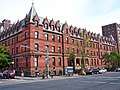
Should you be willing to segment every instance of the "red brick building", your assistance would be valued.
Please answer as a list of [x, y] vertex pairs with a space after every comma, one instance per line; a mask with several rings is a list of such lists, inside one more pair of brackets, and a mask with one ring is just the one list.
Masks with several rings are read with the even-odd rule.
[[120, 54], [120, 24], [114, 23], [111, 24], [102, 26], [102, 32], [103, 36], [104, 36], [108, 37], [113, 36], [114, 40], [115, 39], [117, 46], [118, 49], [117, 49]]
[[[3, 21], [0, 25], [0, 45], [4, 45], [9, 46], [10, 52], [12, 56], [14, 63], [14, 68], [19, 76], [21, 71], [24, 71], [25, 75], [28, 76], [34, 76], [36, 72], [37, 72], [41, 73], [39, 74], [46, 73], [47, 69], [46, 65], [47, 61], [48, 58], [49, 60], [49, 67], [50, 73], [54, 73], [56, 75], [64, 74], [63, 73], [65, 67], [71, 65], [71, 63], [68, 59], [68, 55], [72, 52], [74, 51], [76, 56], [75, 61], [75, 67], [76, 69], [80, 68], [81, 62], [81, 56], [79, 56], [79, 51], [77, 47], [76, 46], [76, 42], [79, 42], [81, 46], [83, 43], [83, 39], [85, 39], [89, 34], [90, 38], [90, 42], [95, 42], [89, 46], [85, 48], [85, 52], [87, 56], [85, 62], [86, 67], [104, 67], [103, 61], [102, 59], [102, 55], [106, 52], [116, 51], [117, 49], [115, 43], [112, 39], [113, 38], [108, 38], [92, 32], [87, 32], [86, 29], [76, 28], [78, 27], [69, 26], [66, 21], [63, 25], [58, 19], [58, 21], [50, 20], [46, 18], [43, 18], [39, 17], [33, 5], [32, 6], [29, 12], [25, 17], [25, 18], [21, 20], [14, 24], [10, 24], [10, 20], [3, 20]], [[83, 35], [82, 35], [84, 32], [84, 38]]]

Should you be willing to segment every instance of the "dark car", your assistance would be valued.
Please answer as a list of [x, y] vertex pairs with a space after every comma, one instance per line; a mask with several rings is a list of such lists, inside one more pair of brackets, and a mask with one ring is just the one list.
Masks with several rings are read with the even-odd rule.
[[93, 75], [94, 74], [98, 74], [99, 73], [99, 69], [97, 68], [93, 69], [92, 70]]
[[93, 74], [92, 69], [85, 69], [86, 75], [92, 75]]
[[[92, 69], [86, 69], [84, 70], [87, 76], [88, 75], [92, 75], [93, 73], [92, 74]], [[81, 71], [77, 74], [82, 75], [82, 69], [79, 70]]]
[[120, 72], [120, 67], [117, 67], [119, 68], [115, 68], [117, 69], [114, 71], [119, 72]]
[[5, 70], [3, 73], [3, 77], [6, 78], [15, 78], [15, 70]]

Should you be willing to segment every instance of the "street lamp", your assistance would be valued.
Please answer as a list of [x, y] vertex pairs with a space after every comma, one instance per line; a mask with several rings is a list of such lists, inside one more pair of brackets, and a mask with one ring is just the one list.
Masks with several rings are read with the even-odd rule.
[[46, 61], [47, 69], [47, 78], [49, 78], [50, 77], [49, 72], [49, 60], [48, 51], [48, 47], [46, 50], [47, 52], [46, 57], [47, 57]]
[[14, 61], [12, 61], [12, 71], [13, 69]]

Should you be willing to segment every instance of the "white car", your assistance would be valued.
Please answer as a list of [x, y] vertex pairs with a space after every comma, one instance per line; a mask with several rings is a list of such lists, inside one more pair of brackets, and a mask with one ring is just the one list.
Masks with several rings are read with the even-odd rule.
[[107, 69], [103, 68], [99, 70], [99, 72], [100, 74], [108, 72], [107, 71]]

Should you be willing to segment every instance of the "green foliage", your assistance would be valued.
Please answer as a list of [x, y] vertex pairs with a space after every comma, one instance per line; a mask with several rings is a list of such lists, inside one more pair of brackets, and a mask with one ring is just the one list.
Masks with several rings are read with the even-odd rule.
[[75, 72], [75, 61], [74, 63], [75, 57], [75, 53], [73, 52], [69, 54], [68, 60], [71, 60], [69, 61], [73, 63], [73, 72]]
[[75, 57], [75, 53], [73, 52], [71, 53], [70, 54], [68, 58], [68, 60], [74, 61]]
[[104, 53], [103, 57], [105, 64], [107, 64], [112, 63], [110, 64], [114, 67], [116, 65], [120, 65], [120, 54], [119, 54], [116, 52], [111, 52], [110, 55], [107, 51], [106, 53]]
[[4, 46], [0, 46], [0, 68], [2, 68], [7, 67], [11, 65], [11, 56], [9, 55], [9, 51], [8, 47]]

